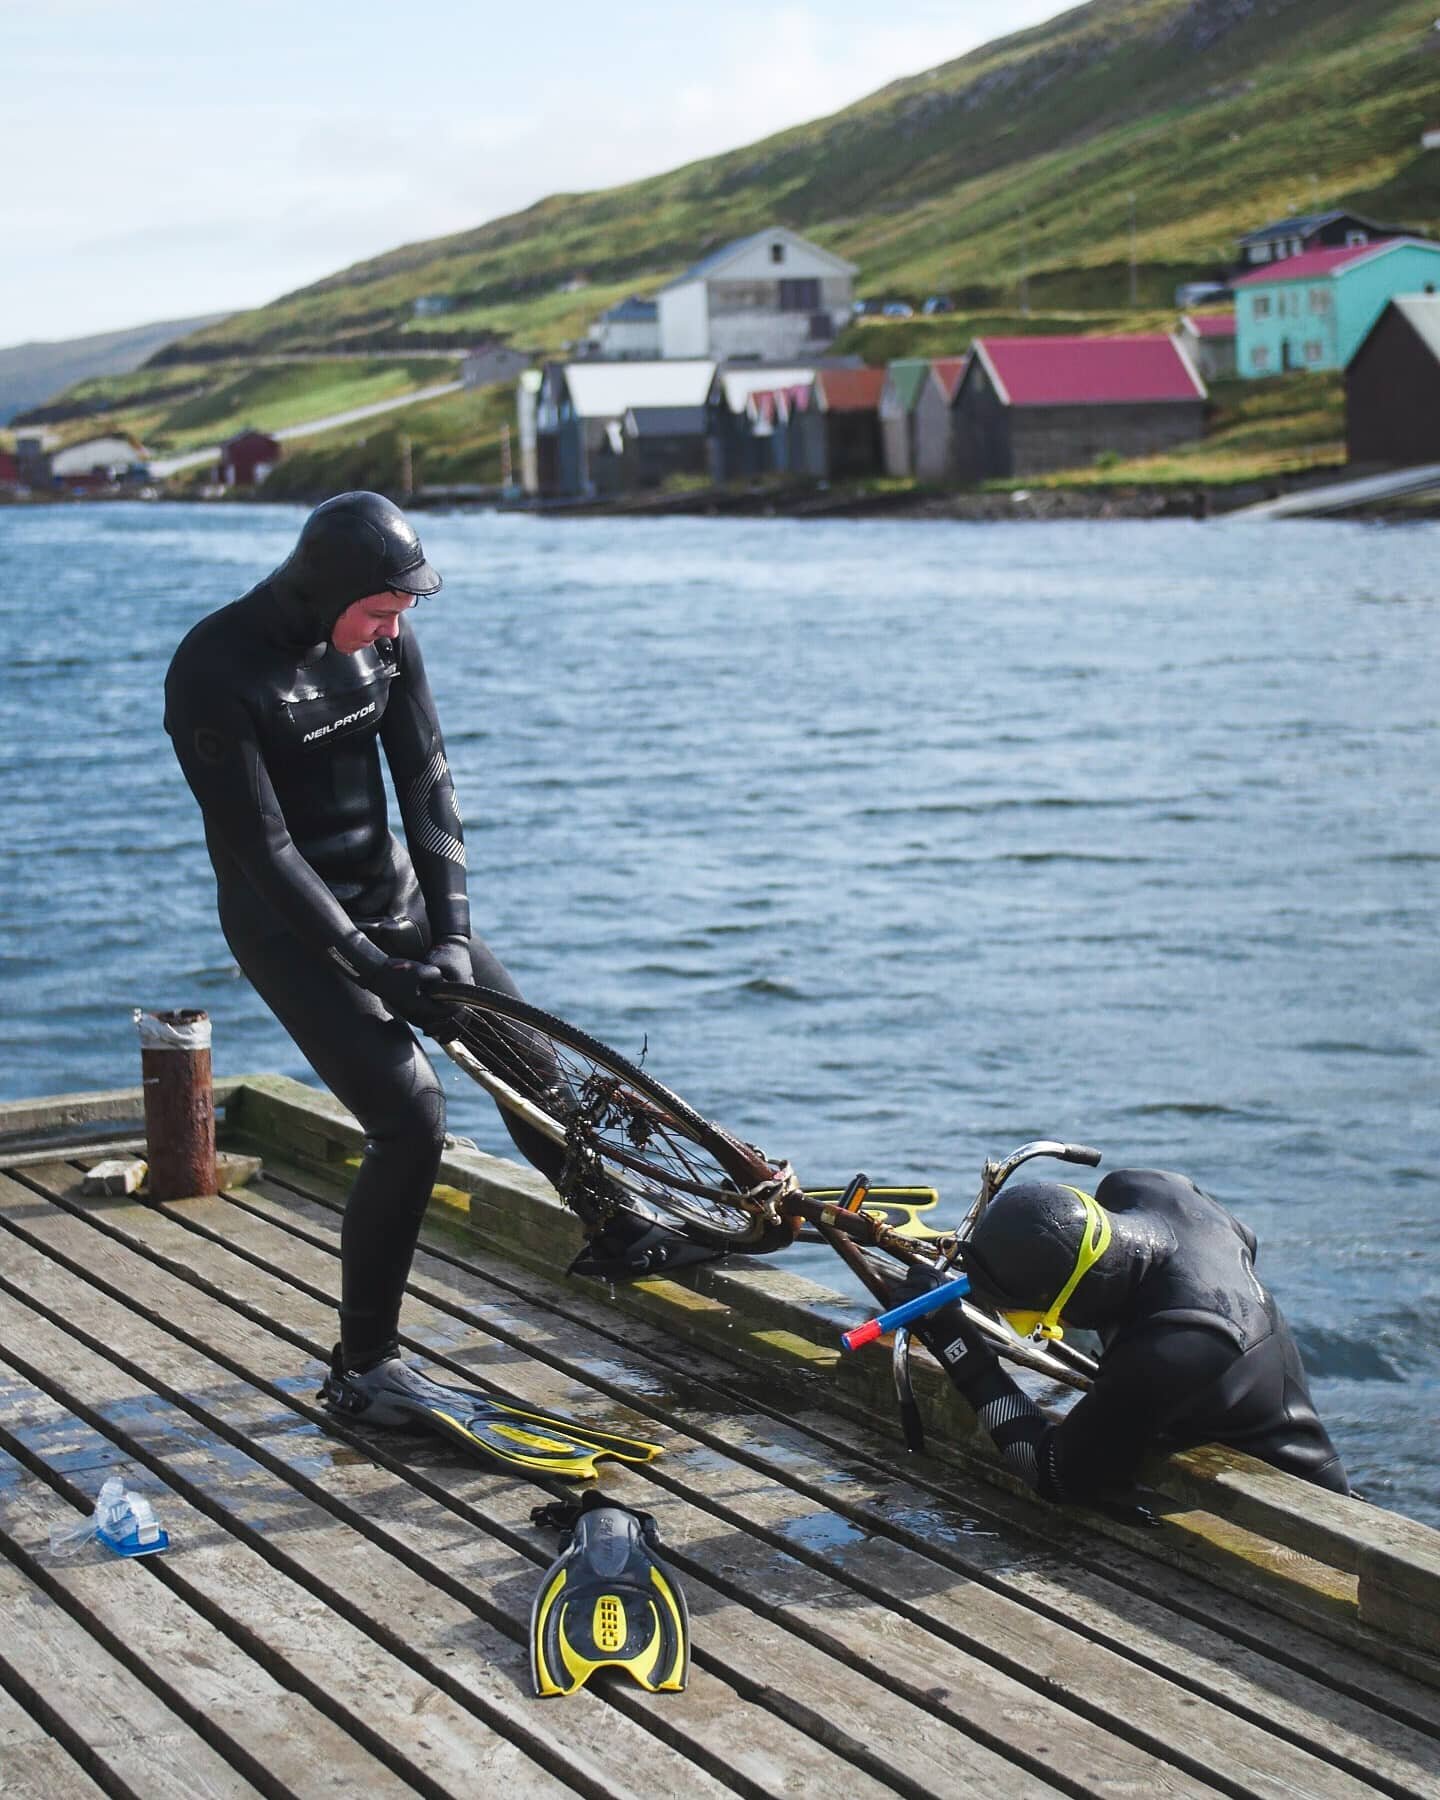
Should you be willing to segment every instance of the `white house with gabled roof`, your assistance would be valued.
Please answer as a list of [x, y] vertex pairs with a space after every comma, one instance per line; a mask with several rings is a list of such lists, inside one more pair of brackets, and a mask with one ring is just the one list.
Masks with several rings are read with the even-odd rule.
[[765, 361], [804, 360], [822, 352], [850, 319], [857, 266], [780, 226], [732, 241], [702, 259], [660, 291], [658, 301], [661, 356], [667, 358], [755, 359]]

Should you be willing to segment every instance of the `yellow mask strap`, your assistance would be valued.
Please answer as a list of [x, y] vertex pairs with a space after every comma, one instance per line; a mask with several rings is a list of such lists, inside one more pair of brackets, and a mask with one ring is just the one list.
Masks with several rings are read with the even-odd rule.
[[1112, 1231], [1108, 1215], [1090, 1195], [1071, 1186], [1070, 1191], [1082, 1202], [1086, 1215], [1086, 1222], [1074, 1267], [1067, 1281], [1043, 1315], [1021, 1315], [1026, 1321], [1037, 1320], [1026, 1335], [1041, 1339], [1062, 1340], [1064, 1333], [1059, 1321], [1064, 1309], [1086, 1273], [1103, 1255], [1111, 1241]]

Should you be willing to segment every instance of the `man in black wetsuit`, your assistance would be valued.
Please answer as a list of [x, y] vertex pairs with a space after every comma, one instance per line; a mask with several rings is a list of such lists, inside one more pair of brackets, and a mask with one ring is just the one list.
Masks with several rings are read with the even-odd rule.
[[1127, 1486], [1146, 1452], [1214, 1442], [1230, 1446], [1342, 1495], [1350, 1491], [1340, 1459], [1315, 1411], [1294, 1340], [1276, 1303], [1254, 1274], [1255, 1235], [1186, 1177], [1157, 1171], [1123, 1170], [1107, 1175], [1094, 1196], [1054, 1182], [1029, 1182], [1006, 1188], [991, 1202], [964, 1248], [963, 1261], [975, 1300], [1005, 1314], [1020, 1335], [1057, 1338], [1065, 1325], [1096, 1331], [1103, 1347], [1095, 1384], [1058, 1424], [1051, 1422], [1006, 1373], [986, 1339], [954, 1304], [928, 1316], [917, 1329], [987, 1430], [1007, 1466], [1050, 1501], [1084, 1501]]
[[[199, 621], [175, 652], [166, 681], [166, 728], [204, 817], [222, 928], [237, 962], [327, 1085], [363, 1124], [366, 1145], [342, 1226], [340, 1340], [324, 1395], [332, 1410], [366, 1414], [376, 1423], [429, 1422], [428, 1412], [455, 1413], [454, 1390], [435, 1400], [432, 1384], [399, 1361], [397, 1331], [403, 1290], [444, 1145], [444, 1090], [410, 1026], [445, 1037], [454, 1013], [432, 998], [437, 984], [458, 981], [518, 992], [499, 960], [471, 930], [462, 825], [420, 648], [404, 614], [442, 585], [403, 514], [380, 494], [339, 495], [312, 512], [289, 559], [242, 598]], [[554, 1181], [564, 1157], [548, 1140], [506, 1115], [507, 1128], [523, 1152]], [[379, 748], [392, 774], [409, 852], [390, 834]], [[530, 1445], [524, 1466], [541, 1467], [546, 1453]]]

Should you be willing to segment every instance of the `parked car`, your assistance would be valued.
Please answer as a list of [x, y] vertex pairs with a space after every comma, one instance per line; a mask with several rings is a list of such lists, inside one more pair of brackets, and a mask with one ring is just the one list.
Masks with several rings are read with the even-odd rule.
[[948, 295], [931, 295], [923, 302], [921, 310], [924, 315], [948, 314], [955, 310], [954, 303]]
[[914, 309], [909, 303], [894, 300], [885, 302], [882, 308], [883, 316], [891, 318], [909, 318], [914, 316]]
[[1211, 280], [1179, 284], [1174, 291], [1175, 305], [1182, 310], [1228, 300], [1232, 297], [1230, 288], [1223, 282]]
[[882, 304], [878, 299], [868, 298], [866, 299], [856, 299], [853, 303], [852, 311], [855, 316], [878, 316], [882, 310]]

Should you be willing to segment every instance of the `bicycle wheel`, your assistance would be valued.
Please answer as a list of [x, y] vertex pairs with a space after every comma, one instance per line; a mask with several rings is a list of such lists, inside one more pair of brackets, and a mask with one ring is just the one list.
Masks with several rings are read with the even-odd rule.
[[799, 1222], [783, 1214], [781, 1204], [795, 1186], [787, 1164], [774, 1164], [759, 1151], [709, 1121], [647, 1072], [589, 1034], [543, 1010], [495, 990], [448, 984], [435, 990], [435, 997], [456, 1006], [462, 1019], [457, 1039], [445, 1047], [456, 1062], [498, 1101], [565, 1151], [565, 1169], [556, 1184], [564, 1199], [591, 1226], [618, 1209], [665, 1223], [694, 1241], [718, 1248], [765, 1252], [791, 1242]]

